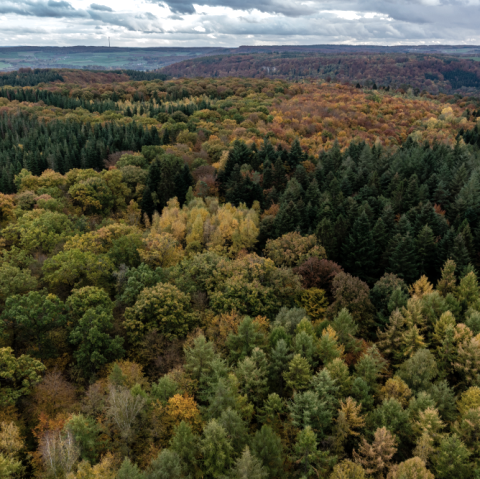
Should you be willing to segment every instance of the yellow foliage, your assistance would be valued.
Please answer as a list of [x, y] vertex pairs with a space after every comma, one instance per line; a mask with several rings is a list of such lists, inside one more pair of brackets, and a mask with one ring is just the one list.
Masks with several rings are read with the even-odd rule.
[[409, 287], [409, 292], [412, 298], [416, 298], [421, 299], [425, 295], [430, 294], [433, 290], [433, 285], [429, 282], [427, 277], [424, 274], [422, 277]]
[[164, 268], [174, 266], [180, 262], [184, 255], [184, 252], [182, 247], [173, 235], [168, 233], [156, 233], [152, 230], [147, 238], [143, 239], [145, 247], [143, 250], [139, 249], [138, 252], [142, 261], [148, 265], [154, 267], [160, 267]]
[[457, 407], [459, 411], [462, 415], [466, 414], [469, 410], [475, 408], [480, 407], [480, 387], [473, 386], [463, 393], [460, 398], [457, 402]]
[[324, 290], [317, 288], [311, 288], [306, 290], [302, 293], [301, 302], [302, 306], [306, 311], [311, 320], [315, 322], [324, 320], [326, 311], [328, 306], [328, 301], [326, 297], [326, 293]]
[[165, 410], [166, 418], [165, 420], [171, 428], [178, 426], [183, 421], [191, 425], [193, 430], [197, 432], [201, 431], [202, 422], [198, 406], [193, 397], [186, 394], [184, 395], [177, 394], [169, 399]]
[[12, 422], [9, 423], [5, 422], [0, 422], [0, 453], [10, 457], [15, 457], [24, 447], [24, 443], [20, 435], [19, 428]]
[[169, 233], [180, 243], [185, 247], [188, 253], [200, 252], [204, 247], [222, 254], [236, 255], [243, 250], [250, 250], [255, 246], [259, 232], [259, 218], [257, 210], [253, 207], [249, 209], [242, 205], [235, 207], [228, 203], [220, 206], [216, 198], [197, 198], [181, 208], [176, 199], [170, 200], [160, 216], [154, 216], [152, 230], [158, 233]]
[[379, 394], [381, 399], [383, 400], [392, 398], [397, 400], [402, 406], [406, 406], [412, 394], [411, 390], [405, 382], [398, 376], [394, 376], [394, 377], [387, 380], [385, 384], [381, 389]]
[[359, 429], [365, 426], [365, 419], [360, 413], [362, 408], [361, 404], [357, 404], [355, 400], [348, 396], [345, 401], [346, 402], [340, 401], [340, 407], [339, 411], [344, 414], [345, 420], [348, 425], [348, 435], [358, 436], [359, 432], [355, 431], [355, 429]]

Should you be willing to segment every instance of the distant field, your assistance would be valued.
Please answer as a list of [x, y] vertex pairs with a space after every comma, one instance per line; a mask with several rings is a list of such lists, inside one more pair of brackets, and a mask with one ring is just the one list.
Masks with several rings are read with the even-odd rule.
[[81, 68], [153, 70], [187, 59], [192, 59], [214, 53], [221, 53], [220, 49], [204, 48], [180, 49], [176, 48], [140, 49], [118, 48], [79, 47], [65, 48], [53, 48], [23, 47], [21, 48], [0, 48], [0, 71], [13, 70], [21, 68]]

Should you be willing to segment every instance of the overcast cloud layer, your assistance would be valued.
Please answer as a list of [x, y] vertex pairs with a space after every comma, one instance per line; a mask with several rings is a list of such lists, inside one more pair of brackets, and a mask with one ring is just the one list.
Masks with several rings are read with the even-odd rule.
[[108, 44], [107, 37], [111, 36], [112, 46], [213, 46], [232, 47], [242, 45], [283, 44], [314, 44], [337, 43], [397, 45], [402, 44], [480, 44], [480, 30], [477, 25], [480, 18], [480, 0], [309, 0], [303, 1], [279, 0], [201, 0], [197, 3], [186, 0], [98, 0], [94, 3], [89, 0], [0, 0], [0, 46], [33, 45], [85, 45], [104, 46]]

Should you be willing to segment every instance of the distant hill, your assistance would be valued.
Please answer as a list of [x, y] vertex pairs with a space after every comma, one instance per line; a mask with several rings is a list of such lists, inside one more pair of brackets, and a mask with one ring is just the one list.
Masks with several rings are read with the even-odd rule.
[[[327, 47], [323, 46], [314, 51], [313, 47], [277, 47], [273, 50], [258, 52], [249, 47], [240, 47], [241, 53], [211, 56], [187, 60], [170, 65], [162, 69], [164, 73], [177, 77], [217, 77], [234, 76], [258, 78], [265, 77], [289, 80], [298, 80], [308, 78], [318, 78], [330, 81], [353, 83], [368, 87], [377, 86], [402, 88], [406, 89], [411, 88], [432, 93], [442, 92], [475, 95], [480, 92], [480, 54], [477, 58], [471, 49], [468, 54], [463, 50], [449, 49], [450, 53], [423, 52], [419, 53], [400, 52], [406, 48], [388, 48], [388, 53], [383, 52], [388, 47], [342, 47], [332, 46], [330, 53], [326, 53]], [[461, 54], [453, 55], [459, 50]]]

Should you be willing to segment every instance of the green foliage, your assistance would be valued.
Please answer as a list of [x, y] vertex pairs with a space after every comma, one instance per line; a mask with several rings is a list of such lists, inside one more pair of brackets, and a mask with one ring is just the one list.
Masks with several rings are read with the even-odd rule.
[[141, 471], [136, 464], [132, 463], [129, 458], [125, 458], [121, 465], [121, 466], [117, 473], [116, 478], [119, 479], [144, 479], [144, 475]]
[[54, 332], [60, 330], [65, 324], [64, 305], [56, 295], [49, 295], [45, 292], [30, 291], [26, 296], [12, 295], [7, 300], [3, 312], [0, 318], [0, 331], [4, 337], [8, 336], [14, 351], [19, 351], [19, 345], [23, 345], [23, 349], [30, 355], [41, 359], [54, 357], [57, 353], [53, 336]]
[[41, 381], [41, 375], [46, 369], [44, 365], [39, 361], [26, 355], [15, 357], [12, 348], [0, 348], [0, 379], [2, 386], [0, 393], [0, 403], [2, 407], [13, 406], [23, 396], [30, 394], [34, 386]]
[[111, 274], [113, 270], [113, 262], [105, 255], [86, 252], [76, 249], [72, 249], [67, 251], [63, 251], [45, 261], [42, 268], [44, 279], [52, 288], [80, 288], [86, 286], [91, 286], [108, 287], [111, 279]]
[[207, 474], [214, 478], [219, 478], [232, 466], [234, 452], [231, 443], [228, 438], [225, 430], [214, 418], [204, 427], [204, 436], [201, 442], [201, 450], [203, 454], [204, 467]]
[[251, 445], [253, 454], [261, 461], [268, 474], [267, 477], [272, 478], [277, 478], [282, 477], [283, 473], [282, 443], [280, 437], [276, 435], [271, 427], [267, 425], [263, 425], [254, 435]]
[[458, 436], [454, 434], [441, 440], [437, 451], [432, 459], [436, 477], [440, 479], [446, 479], [452, 477], [456, 477], [461, 479], [470, 477], [471, 471], [471, 465], [469, 462], [470, 453]]
[[125, 314], [125, 325], [132, 341], [140, 341], [144, 334], [155, 329], [168, 338], [175, 338], [185, 336], [192, 327], [195, 321], [195, 315], [191, 312], [190, 297], [172, 285], [160, 283], [150, 288], [143, 289], [134, 305], [126, 309]]

